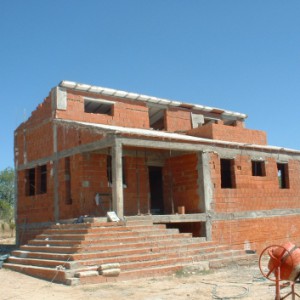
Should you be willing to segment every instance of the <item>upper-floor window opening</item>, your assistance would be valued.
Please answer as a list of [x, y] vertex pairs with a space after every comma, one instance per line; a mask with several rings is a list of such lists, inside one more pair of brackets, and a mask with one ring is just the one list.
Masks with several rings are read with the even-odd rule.
[[266, 176], [265, 163], [264, 161], [254, 161], [250, 162], [252, 163], [252, 176]]
[[281, 189], [288, 189], [289, 187], [289, 179], [288, 164], [286, 163], [277, 163], [277, 171], [279, 187]]
[[220, 119], [208, 117], [204, 117], [204, 121], [203, 125], [212, 124], [216, 124], [219, 120]]
[[84, 99], [84, 112], [89, 113], [100, 114], [111, 115], [113, 114], [113, 110], [114, 102], [106, 100], [98, 99]]
[[221, 174], [221, 188], [235, 188], [235, 183], [234, 164], [234, 160], [232, 159], [222, 159], [220, 160]]
[[236, 120], [232, 120], [228, 119], [227, 120], [223, 120], [223, 124], [227, 126], [236, 126]]
[[160, 107], [161, 106], [153, 106], [149, 107], [149, 119], [150, 127], [156, 130], [164, 130], [165, 128], [165, 109]]

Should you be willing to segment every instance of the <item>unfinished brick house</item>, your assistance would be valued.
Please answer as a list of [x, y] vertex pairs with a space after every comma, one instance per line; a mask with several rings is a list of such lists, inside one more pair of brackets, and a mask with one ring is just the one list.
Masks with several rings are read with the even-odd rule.
[[37, 108], [28, 120], [20, 125], [15, 132], [15, 156], [18, 241], [23, 244], [55, 223], [85, 215], [97, 217], [106, 216], [107, 211], [113, 210], [125, 221], [136, 215], [135, 219], [147, 217], [153, 224], [163, 224], [168, 228], [178, 229], [182, 233], [191, 233], [196, 237], [219, 244], [229, 245], [233, 249], [245, 249], [260, 250], [264, 246], [289, 240], [300, 243], [300, 151], [267, 145], [266, 132], [244, 128], [247, 115], [221, 109], [159, 98], [67, 81], [62, 81]]

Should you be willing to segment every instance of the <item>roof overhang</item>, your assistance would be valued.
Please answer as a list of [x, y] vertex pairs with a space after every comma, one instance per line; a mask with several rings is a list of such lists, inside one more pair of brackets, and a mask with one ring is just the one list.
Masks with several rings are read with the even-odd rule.
[[191, 136], [179, 133], [172, 133], [161, 131], [146, 129], [132, 128], [117, 126], [108, 125], [75, 121], [68, 120], [62, 119], [56, 119], [55, 123], [70, 126], [85, 127], [83, 128], [98, 130], [99, 132], [108, 133], [121, 137], [130, 137], [138, 139], [152, 139], [171, 142], [177, 142], [194, 144], [204, 144], [208, 145], [228, 148], [247, 149], [252, 150], [273, 152], [280, 153], [287, 153], [299, 155], [300, 151], [292, 149], [274, 146], [266, 146], [254, 144], [233, 142], [209, 139], [205, 138]]
[[240, 120], [243, 120], [247, 118], [247, 115], [242, 113], [225, 110], [218, 108], [189, 103], [181, 102], [182, 101], [171, 100], [149, 96], [146, 95], [119, 90], [90, 85], [69, 81], [61, 81], [59, 85], [61, 87], [78, 91], [93, 93], [105, 96], [109, 96], [128, 99], [137, 101], [141, 101], [146, 103], [150, 105], [157, 105], [178, 107], [187, 108], [196, 111], [204, 112], [209, 113], [216, 113], [226, 118], [232, 118]]

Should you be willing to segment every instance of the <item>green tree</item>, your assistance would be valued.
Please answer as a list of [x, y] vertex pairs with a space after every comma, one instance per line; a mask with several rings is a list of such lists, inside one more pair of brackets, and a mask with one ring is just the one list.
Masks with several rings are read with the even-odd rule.
[[14, 215], [13, 211], [14, 207], [14, 170], [11, 168], [7, 168], [1, 171], [0, 172], [0, 219], [10, 222], [12, 221]]
[[7, 202], [11, 205], [13, 206], [14, 204], [14, 170], [11, 168], [7, 168], [1, 171], [0, 172], [0, 200], [3, 201]]

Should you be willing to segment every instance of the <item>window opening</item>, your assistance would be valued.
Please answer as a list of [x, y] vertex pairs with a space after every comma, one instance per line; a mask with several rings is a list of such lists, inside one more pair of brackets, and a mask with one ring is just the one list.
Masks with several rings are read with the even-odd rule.
[[264, 161], [254, 161], [250, 162], [252, 163], [252, 176], [266, 176], [265, 163]]
[[35, 168], [32, 168], [25, 171], [27, 172], [26, 176], [26, 184], [27, 184], [26, 188], [26, 192], [27, 196], [30, 196], [35, 195], [35, 188], [36, 190], [35, 183]]
[[[109, 155], [107, 157], [107, 177], [109, 185], [110, 186], [112, 186], [112, 157], [113, 156]], [[126, 170], [125, 165], [126, 161], [124, 157], [122, 157], [122, 173], [123, 187], [127, 187], [127, 184], [125, 170]]]
[[91, 99], [84, 99], [84, 112], [89, 113], [100, 114], [111, 115], [113, 114], [113, 110], [114, 102], [109, 101], [105, 100]]
[[164, 130], [165, 128], [165, 109], [160, 107], [152, 106], [150, 107], [149, 108], [149, 119], [150, 127], [156, 130]]
[[47, 165], [43, 165], [39, 167], [39, 194], [42, 194], [47, 193]]
[[220, 160], [221, 168], [221, 188], [235, 188], [234, 168], [234, 160], [232, 159], [222, 159]]
[[66, 157], [65, 160], [65, 195], [65, 204], [70, 205], [72, 204], [71, 191], [71, 172], [70, 161], [70, 157]]
[[279, 187], [281, 189], [288, 189], [289, 187], [288, 167], [288, 164], [282, 163], [277, 163], [277, 172]]

